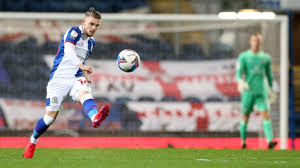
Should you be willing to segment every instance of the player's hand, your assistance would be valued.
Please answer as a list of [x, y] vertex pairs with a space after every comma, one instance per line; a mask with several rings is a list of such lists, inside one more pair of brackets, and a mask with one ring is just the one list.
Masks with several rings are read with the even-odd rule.
[[91, 74], [93, 71], [92, 66], [84, 65], [83, 64], [79, 64], [79, 68], [83, 71], [85, 71], [89, 74]]
[[269, 93], [269, 102], [270, 104], [274, 104], [276, 101], [277, 97], [276, 92], [275, 92], [272, 90], [270, 90]]
[[86, 79], [89, 84], [92, 83], [92, 80], [90, 76], [88, 75], [87, 74]]
[[83, 76], [84, 76], [86, 80], [89, 84], [92, 83], [92, 79], [90, 74], [88, 74], [88, 71], [83, 71]]
[[93, 70], [91, 66], [87, 66], [87, 70], [86, 70], [88, 74], [90, 74], [94, 71]]
[[240, 80], [236, 83], [238, 83], [238, 91], [241, 93], [245, 91], [249, 88], [249, 86], [244, 80]]

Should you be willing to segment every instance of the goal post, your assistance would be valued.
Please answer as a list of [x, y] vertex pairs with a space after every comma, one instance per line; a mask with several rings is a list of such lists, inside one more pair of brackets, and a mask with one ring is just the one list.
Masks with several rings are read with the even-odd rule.
[[289, 101], [289, 90], [288, 86], [289, 80], [288, 75], [289, 77], [289, 56], [288, 49], [289, 43], [288, 36], [289, 38], [288, 18], [289, 17], [285, 16], [280, 19], [281, 28], [280, 35], [282, 42], [281, 40], [280, 47], [280, 67], [281, 65], [280, 72], [280, 83], [281, 81], [280, 90], [281, 95], [280, 98], [280, 133], [281, 145], [281, 149], [286, 149], [287, 147], [287, 142], [289, 130], [289, 123], [288, 125], [289, 119], [288, 121], [289, 115], [288, 103]]
[[[144, 34], [157, 36], [157, 34], [164, 34], [164, 37], [170, 40], [168, 41], [174, 45], [174, 53], [180, 53], [180, 43], [190, 40], [179, 35], [169, 38], [170, 34], [173, 34], [187, 32], [197, 32], [187, 36], [186, 38], [192, 38], [199, 34], [198, 32], [204, 32], [212, 30], [219, 30], [223, 31], [232, 29], [239, 30], [243, 30], [247, 31], [248, 27], [254, 27], [262, 32], [263, 36], [265, 32], [270, 39], [269, 29], [274, 23], [280, 34], [271, 34], [279, 41], [273, 49], [270, 43], [265, 45], [269, 48], [271, 52], [274, 48], [273, 52], [278, 54], [279, 58], [274, 58], [275, 62], [273, 68], [278, 70], [277, 78], [280, 86], [279, 89], [280, 96], [277, 111], [279, 116], [276, 117], [279, 127], [279, 134], [281, 149], [287, 149], [289, 127], [288, 129], [288, 103], [289, 99], [288, 94], [288, 70], [289, 66], [288, 47], [288, 36], [289, 32], [288, 25], [288, 17], [283, 15], [278, 15], [273, 18], [263, 19], [247, 19], [231, 18], [223, 19], [215, 15], [182, 14], [144, 14], [122, 13], [118, 14], [106, 13], [102, 13], [103, 22], [110, 22], [117, 25], [115, 27], [121, 26], [121, 28], [109, 29], [104, 29], [97, 32], [99, 36], [108, 35], [117, 35], [124, 36], [134, 34]], [[5, 21], [5, 25], [7, 21], [8, 28], [3, 28], [2, 32], [10, 33], [15, 30], [23, 29], [24, 33], [33, 33], [31, 27], [26, 26], [27, 22], [38, 20], [47, 22], [42, 30], [54, 32], [51, 28], [47, 29], [47, 25], [51, 25], [51, 23], [47, 23], [53, 21], [62, 22], [58, 27], [61, 32], [57, 32], [58, 35], [65, 31], [67, 26], [64, 22], [69, 23], [80, 23], [85, 14], [80, 13], [44, 13], [0, 12], [0, 22]], [[150, 29], [144, 25], [139, 25], [136, 27], [126, 23], [131, 23], [134, 22], [154, 22], [160, 25]], [[24, 26], [20, 25], [20, 28], [16, 27], [12, 21], [24, 23]], [[241, 42], [248, 38], [241, 35]], [[208, 44], [203, 45], [204, 50], [209, 50], [207, 46]], [[240, 47], [235, 54], [239, 51], [246, 48]], [[44, 32], [33, 32], [42, 34]], [[196, 41], [201, 39], [192, 39]], [[263, 26], [271, 24], [271, 26]], [[215, 35], [207, 35], [211, 37]], [[277, 44], [279, 48], [275, 48]]]

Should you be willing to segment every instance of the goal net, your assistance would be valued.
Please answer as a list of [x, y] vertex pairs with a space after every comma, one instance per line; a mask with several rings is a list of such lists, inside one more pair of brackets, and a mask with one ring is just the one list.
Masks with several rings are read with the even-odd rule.
[[[239, 123], [241, 118], [240, 107], [240, 98], [235, 79], [235, 64], [239, 53], [249, 49], [249, 38], [252, 33], [259, 32], [263, 35], [262, 49], [272, 57], [272, 69], [274, 76], [274, 88], [278, 97], [276, 103], [271, 105], [271, 114], [274, 136], [281, 139], [281, 147], [286, 149], [287, 128], [287, 104], [288, 100], [287, 71], [287, 20], [285, 16], [276, 16], [272, 19], [222, 19], [214, 15], [170, 15], [148, 14], [104, 14], [99, 30], [94, 36], [96, 43], [92, 54], [87, 62], [94, 67], [93, 80], [93, 95], [99, 106], [103, 104], [111, 104], [111, 114], [102, 126], [103, 131], [111, 130], [123, 132], [152, 133], [169, 136], [173, 133], [180, 133], [184, 135], [218, 137], [239, 137]], [[0, 72], [1, 100], [0, 126], [11, 133], [18, 132], [21, 136], [23, 131], [32, 131], [37, 120], [44, 115], [46, 87], [55, 54], [63, 33], [73, 26], [81, 25], [82, 14], [48, 13], [0, 13], [1, 24], [0, 41]], [[78, 130], [92, 131], [90, 122], [84, 115], [80, 104], [73, 102], [70, 98], [66, 98], [57, 120], [50, 128], [53, 132], [74, 135], [78, 135]], [[127, 47], [139, 53], [142, 63], [138, 69], [131, 73], [125, 73], [119, 70], [116, 64], [116, 59], [119, 52]], [[261, 117], [255, 109], [251, 115], [248, 127], [250, 137], [264, 139]]]

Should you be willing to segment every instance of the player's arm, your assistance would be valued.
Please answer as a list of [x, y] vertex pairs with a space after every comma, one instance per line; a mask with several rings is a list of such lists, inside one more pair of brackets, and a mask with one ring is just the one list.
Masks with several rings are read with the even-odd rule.
[[82, 71], [83, 75], [89, 84], [90, 83], [92, 82], [91, 76], [90, 78], [90, 75], [88, 75], [87, 71]]
[[237, 81], [242, 80], [243, 70], [244, 67], [242, 59], [242, 55], [239, 55], [238, 59], [236, 63], [236, 79]]
[[93, 70], [91, 66], [84, 65], [81, 63], [80, 62], [79, 67], [82, 71], [83, 75], [86, 79], [88, 82], [89, 83], [93, 82], [92, 81], [92, 80], [88, 74], [90, 74], [94, 71]]
[[64, 56], [68, 61], [69, 62], [75, 66], [80, 66], [78, 65], [82, 63], [81, 61], [78, 57], [75, 51], [75, 47], [77, 43], [77, 42], [80, 38], [80, 32], [74, 27], [73, 27], [68, 31], [66, 32], [64, 44]]
[[66, 43], [65, 41], [64, 48], [65, 57], [69, 59], [70, 61], [71, 59], [72, 64], [78, 66], [81, 64], [82, 64], [80, 60], [77, 56], [76, 52], [75, 51], [75, 45], [72, 43], [68, 41]]
[[268, 83], [270, 88], [272, 89], [273, 85], [273, 76], [271, 68], [271, 58], [269, 57], [266, 64], [265, 68], [265, 72], [267, 77]]
[[244, 70], [245, 68], [245, 64], [243, 60], [243, 56], [241, 55], [239, 55], [238, 60], [236, 64], [236, 78], [238, 86], [238, 91], [241, 93], [246, 90], [247, 90], [249, 86], [248, 85], [244, 80], [243, 77]]
[[91, 66], [83, 65], [79, 58], [78, 58], [76, 53], [75, 50], [75, 45], [73, 43], [65, 42], [65, 56], [71, 60], [71, 61], [73, 64], [73, 65], [77, 66], [83, 71], [87, 71], [88, 74], [89, 72], [89, 74], [93, 72], [92, 68]]
[[64, 49], [65, 59], [67, 59], [73, 66], [77, 66], [83, 71], [87, 71], [87, 73], [92, 73], [92, 68], [91, 66], [83, 65], [81, 60], [78, 57], [75, 51], [75, 47], [77, 42], [80, 38], [78, 30], [75, 29], [77, 28], [72, 27], [67, 33], [65, 39], [64, 45]]
[[91, 74], [93, 71], [92, 67], [87, 65], [84, 65], [81, 63], [78, 64], [79, 67], [84, 73]]
[[270, 104], [276, 103], [275, 102], [277, 98], [276, 94], [273, 90], [272, 87], [273, 89], [273, 74], [271, 68], [271, 59], [269, 56], [266, 64], [265, 67], [265, 74], [266, 74], [269, 87], [270, 88], [268, 92], [269, 96], [269, 100]]

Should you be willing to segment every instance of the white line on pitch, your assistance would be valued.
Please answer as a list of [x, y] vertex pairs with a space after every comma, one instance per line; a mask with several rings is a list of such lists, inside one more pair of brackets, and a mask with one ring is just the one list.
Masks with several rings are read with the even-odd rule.
[[208, 162], [212, 160], [206, 159], [201, 158], [199, 159], [195, 159], [199, 161], [204, 161]]

